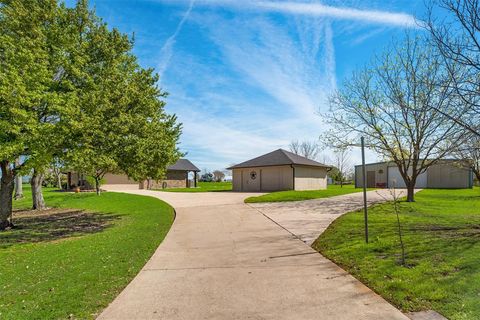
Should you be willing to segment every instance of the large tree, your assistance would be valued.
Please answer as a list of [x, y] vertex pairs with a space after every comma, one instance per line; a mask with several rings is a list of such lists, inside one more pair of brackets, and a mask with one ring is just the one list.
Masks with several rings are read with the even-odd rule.
[[344, 85], [333, 95], [330, 102], [331, 110], [329, 117], [332, 128], [329, 135], [332, 144], [339, 146], [358, 145], [360, 136], [364, 136], [368, 147], [387, 159], [395, 163], [407, 187], [407, 201], [414, 201], [414, 189], [417, 177], [440, 159], [449, 154], [454, 146], [462, 140], [462, 129], [440, 111], [448, 112], [458, 104], [456, 95], [451, 85], [453, 81], [443, 63], [442, 57], [419, 36], [411, 36], [407, 34], [404, 41], [393, 43], [389, 49], [374, 59], [371, 64], [345, 81]]
[[456, 107], [448, 110], [437, 109], [442, 112], [454, 122], [460, 125], [470, 134], [480, 136], [480, 10], [480, 0], [436, 0], [430, 2], [426, 21], [424, 25], [430, 34], [430, 41], [437, 49], [443, 58], [444, 63], [453, 80], [449, 85], [454, 89], [459, 98], [459, 102]]
[[[1, 170], [0, 203], [0, 230], [12, 225], [10, 219], [12, 211], [12, 196], [15, 177], [22, 172], [26, 172], [36, 164], [43, 156], [44, 143], [39, 137], [49, 134], [51, 127], [42, 122], [48, 115], [42, 115], [42, 111], [55, 97], [48, 91], [53, 77], [49, 67], [50, 61], [48, 42], [50, 25], [55, 23], [57, 4], [55, 0], [46, 1], [34, 0], [11, 0], [0, 2], [0, 166]], [[22, 159], [21, 163], [14, 165], [15, 159]]]
[[86, 34], [77, 39], [86, 59], [78, 75], [78, 104], [77, 125], [71, 132], [71, 146], [67, 152], [70, 166], [93, 178], [98, 195], [100, 191], [100, 183], [105, 173], [125, 173], [132, 178], [140, 181], [148, 179], [160, 180], [164, 175], [166, 166], [176, 161], [180, 155], [177, 149], [177, 144], [181, 129], [175, 116], [166, 114], [164, 110], [166, 94], [157, 87], [158, 77], [152, 69], [144, 69], [140, 67], [135, 56], [131, 52], [133, 45], [133, 40], [115, 29], [111, 30], [100, 20], [95, 17], [81, 2], [76, 10], [83, 18], [78, 26], [79, 34]]
[[[140, 67], [132, 52], [133, 41], [115, 29], [111, 30], [89, 9], [87, 1], [80, 0], [74, 8], [68, 8], [54, 0], [2, 0], [0, 4], [0, 168], [1, 172], [0, 195], [0, 230], [11, 226], [12, 200], [15, 176], [33, 171], [32, 183], [33, 205], [35, 209], [45, 208], [41, 188], [44, 172], [53, 161], [66, 161], [70, 168], [78, 168], [96, 178], [97, 189], [102, 176], [107, 172], [122, 171], [134, 177], [150, 177], [158, 180], [164, 173], [166, 165], [175, 161], [179, 156], [177, 145], [181, 127], [176, 121], [176, 117], [165, 113], [162, 99], [166, 96], [156, 85], [158, 78], [152, 71]], [[21, 159], [21, 163], [14, 165], [15, 159]]]

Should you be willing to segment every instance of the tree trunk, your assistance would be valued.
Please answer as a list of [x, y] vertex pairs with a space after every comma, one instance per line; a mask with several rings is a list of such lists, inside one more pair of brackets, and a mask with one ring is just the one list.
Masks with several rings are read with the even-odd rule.
[[2, 161], [0, 164], [1, 168], [0, 189], [0, 230], [4, 230], [9, 227], [12, 227], [13, 225], [11, 221], [12, 215], [12, 202], [14, 187], [14, 180], [15, 178], [14, 173], [9, 164], [8, 161]]
[[99, 196], [101, 194], [100, 185], [100, 178], [96, 177], [95, 178], [95, 184], [96, 194]]
[[18, 175], [15, 178], [15, 192], [14, 199], [16, 200], [21, 199], [24, 197], [23, 192], [23, 184], [22, 186], [23, 181], [22, 176]]
[[45, 210], [46, 208], [42, 190], [42, 186], [44, 175], [44, 174], [40, 172], [36, 169], [35, 168], [31, 179], [32, 204], [32, 209], [35, 210]]
[[[15, 178], [15, 192], [14, 199], [16, 200], [21, 199], [24, 197], [23, 192], [23, 181], [22, 176], [17, 173], [16, 177]], [[15, 162], [15, 167], [19, 167], [20, 165], [20, 159], [17, 159]]]
[[57, 176], [57, 187], [60, 191], [61, 190], [63, 189], [62, 184], [61, 173], [58, 173]]
[[415, 191], [414, 193], [415, 188], [415, 184], [410, 184], [408, 185], [407, 186], [407, 202], [415, 202], [414, 197]]
[[480, 181], [480, 171], [474, 168], [472, 168], [472, 170], [475, 175], [477, 179], [477, 181]]

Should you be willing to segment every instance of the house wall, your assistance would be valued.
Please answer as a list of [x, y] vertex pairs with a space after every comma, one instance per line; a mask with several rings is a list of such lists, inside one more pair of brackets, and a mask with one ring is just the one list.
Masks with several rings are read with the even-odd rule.
[[233, 178], [232, 185], [233, 191], [255, 192], [262, 191], [270, 191], [293, 190], [293, 170], [291, 166], [270, 166], [268, 167], [263, 167], [245, 168], [233, 169]]
[[327, 168], [317, 167], [305, 167], [295, 166], [294, 173], [295, 171], [295, 190], [312, 190], [327, 189]]
[[135, 181], [130, 179], [127, 175], [123, 174], [116, 174], [106, 173], [104, 177], [104, 184], [137, 184], [139, 183]]
[[[387, 184], [388, 180], [387, 182], [388, 170], [387, 163], [376, 163], [374, 164], [367, 164], [366, 167], [367, 176], [368, 176], [368, 172], [371, 171], [375, 172], [375, 186], [379, 184]], [[363, 187], [363, 177], [362, 166], [356, 166], [355, 169], [355, 186], [358, 188]]]

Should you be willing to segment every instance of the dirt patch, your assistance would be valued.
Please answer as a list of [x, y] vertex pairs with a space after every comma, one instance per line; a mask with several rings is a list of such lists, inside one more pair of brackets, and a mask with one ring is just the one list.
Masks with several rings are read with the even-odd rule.
[[53, 208], [42, 211], [22, 210], [13, 212], [13, 222], [15, 226], [13, 229], [0, 233], [0, 248], [6, 248], [15, 244], [26, 243], [32, 243], [50, 241], [54, 241], [71, 237], [100, 232], [113, 225], [114, 221], [120, 219], [118, 215], [88, 212], [76, 209], [63, 209]]

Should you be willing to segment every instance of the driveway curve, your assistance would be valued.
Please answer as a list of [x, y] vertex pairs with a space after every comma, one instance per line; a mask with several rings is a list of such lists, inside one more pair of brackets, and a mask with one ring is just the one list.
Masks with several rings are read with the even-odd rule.
[[176, 210], [176, 219], [168, 235], [142, 270], [124, 290], [100, 315], [98, 319], [409, 319], [399, 311], [353, 277], [315, 251], [286, 229], [254, 208], [242, 202], [252, 194], [227, 192], [201, 193], [173, 193], [122, 188], [115, 190], [112, 186], [109, 190], [152, 196], [170, 203]]

